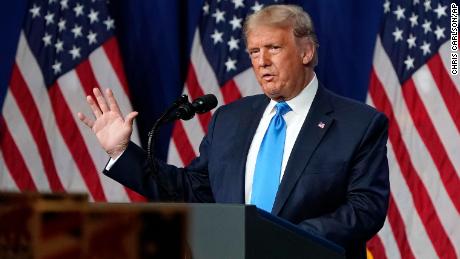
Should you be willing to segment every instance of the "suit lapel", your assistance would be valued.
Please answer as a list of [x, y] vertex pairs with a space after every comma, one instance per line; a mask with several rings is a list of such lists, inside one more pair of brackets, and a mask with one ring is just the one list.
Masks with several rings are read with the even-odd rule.
[[235, 150], [238, 154], [238, 156], [234, 163], [232, 163], [233, 168], [229, 171], [232, 173], [236, 173], [238, 177], [233, 177], [229, 178], [236, 182], [229, 183], [229, 186], [236, 186], [235, 190], [238, 190], [239, 197], [237, 202], [244, 203], [245, 201], [245, 173], [247, 157], [249, 149], [258, 126], [266, 107], [270, 100], [267, 96], [262, 96], [254, 101], [249, 111], [244, 111], [244, 114], [238, 114], [237, 116], [241, 117], [241, 122], [238, 126], [237, 132], [235, 136], [241, 136], [234, 139], [235, 143]]
[[333, 122], [333, 118], [327, 115], [332, 111], [326, 91], [320, 86], [311, 107], [306, 119], [299, 133], [287, 164], [283, 178], [280, 184], [272, 211], [272, 214], [278, 215], [296, 184], [299, 178], [309, 161], [311, 156]]

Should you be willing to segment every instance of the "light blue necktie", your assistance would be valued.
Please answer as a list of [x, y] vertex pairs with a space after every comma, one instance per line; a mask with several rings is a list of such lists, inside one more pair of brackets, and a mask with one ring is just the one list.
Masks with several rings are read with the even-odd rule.
[[276, 104], [276, 113], [271, 120], [263, 139], [257, 157], [253, 180], [251, 199], [251, 203], [268, 212], [271, 212], [279, 185], [286, 133], [286, 122], [282, 116], [291, 110], [288, 104], [283, 101]]

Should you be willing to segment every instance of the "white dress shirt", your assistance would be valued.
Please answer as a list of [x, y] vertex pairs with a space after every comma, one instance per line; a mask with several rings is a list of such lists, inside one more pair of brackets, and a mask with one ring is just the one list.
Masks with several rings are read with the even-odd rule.
[[[283, 114], [286, 124], [286, 137], [280, 177], [280, 182], [281, 182], [288, 160], [295, 142], [308, 113], [318, 88], [318, 81], [315, 74], [313, 78], [310, 82], [296, 97], [286, 102], [292, 110], [284, 115]], [[277, 102], [272, 99], [266, 108], [260, 121], [252, 142], [247, 156], [245, 180], [245, 203], [250, 204], [253, 180], [256, 162], [260, 146], [266, 131], [272, 118], [276, 113], [275, 106]]]

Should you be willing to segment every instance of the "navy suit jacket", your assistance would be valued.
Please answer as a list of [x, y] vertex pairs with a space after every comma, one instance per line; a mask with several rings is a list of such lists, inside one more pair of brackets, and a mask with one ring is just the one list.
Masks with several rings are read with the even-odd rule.
[[[365, 258], [365, 242], [375, 234], [382, 226], [387, 212], [389, 193], [388, 165], [386, 155], [386, 147], [388, 122], [383, 114], [366, 105], [334, 94], [320, 86], [293, 148], [275, 199], [272, 213], [293, 223], [305, 230], [326, 238], [341, 245], [346, 249], [348, 258]], [[176, 200], [190, 202], [244, 203], [245, 185], [245, 168], [248, 151], [261, 117], [270, 100], [264, 95], [257, 95], [242, 99], [219, 108], [214, 114], [207, 133], [200, 146], [200, 155], [185, 168], [178, 168], [156, 160], [158, 169], [155, 173], [149, 168], [144, 150], [132, 143], [110, 170], [105, 172], [108, 176], [154, 200]]]

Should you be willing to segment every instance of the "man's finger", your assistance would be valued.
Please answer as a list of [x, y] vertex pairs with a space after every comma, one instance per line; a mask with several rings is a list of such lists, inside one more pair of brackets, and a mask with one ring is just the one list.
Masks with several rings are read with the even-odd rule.
[[107, 105], [106, 101], [104, 97], [100, 91], [99, 88], [93, 88], [93, 92], [95, 96], [100, 109], [102, 112], [102, 113], [110, 111]]
[[138, 112], [132, 112], [128, 114], [125, 118], [125, 124], [130, 124], [128, 125], [132, 126], [134, 118], [138, 115]]
[[93, 125], [94, 125], [94, 121], [90, 119], [83, 114], [79, 112], [78, 111], [77, 115], [80, 120], [87, 126], [92, 129]]
[[90, 106], [91, 110], [92, 110], [95, 117], [98, 118], [102, 115], [102, 113], [100, 109], [99, 108], [99, 107], [95, 102], [91, 96], [87, 96], [87, 102]]
[[115, 112], [121, 115], [121, 112], [118, 104], [113, 94], [112, 90], [108, 88], [105, 92], [106, 93], [106, 97], [109, 105], [110, 110]]

